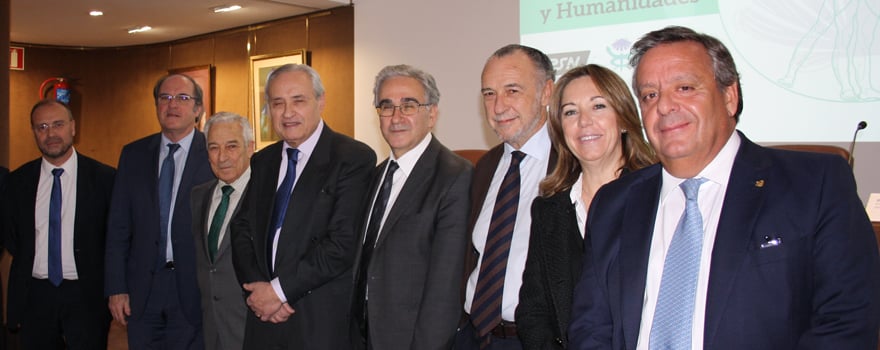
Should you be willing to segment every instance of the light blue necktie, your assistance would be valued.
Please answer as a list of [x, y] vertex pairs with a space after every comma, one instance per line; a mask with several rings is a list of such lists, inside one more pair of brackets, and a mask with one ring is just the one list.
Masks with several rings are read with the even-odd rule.
[[693, 314], [703, 236], [703, 222], [697, 200], [700, 186], [706, 179], [691, 178], [683, 182], [680, 186], [685, 195], [686, 203], [684, 212], [678, 224], [665, 259], [660, 287], [650, 335], [649, 350], [679, 350], [691, 348]]
[[48, 280], [55, 286], [59, 286], [63, 279], [63, 274], [61, 256], [61, 221], [62, 195], [60, 177], [65, 170], [62, 168], [56, 168], [52, 170], [53, 178], [53, 184], [50, 197], [48, 245]]

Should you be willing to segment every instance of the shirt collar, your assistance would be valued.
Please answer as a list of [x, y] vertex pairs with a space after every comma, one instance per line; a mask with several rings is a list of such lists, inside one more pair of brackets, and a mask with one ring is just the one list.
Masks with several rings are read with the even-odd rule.
[[250, 178], [251, 170], [249, 165], [244, 172], [234, 181], [230, 184], [222, 180], [218, 179], [219, 183], [217, 187], [219, 188], [225, 185], [231, 185], [235, 191], [242, 194]]
[[389, 159], [397, 162], [400, 170], [407, 176], [411, 174], [417, 162], [432, 140], [432, 134], [428, 133], [419, 144], [399, 158], [396, 159], [392, 151]]
[[[551, 145], [549, 134], [546, 121], [541, 127], [519, 150], [526, 154], [527, 156], [535, 158], [539, 160], [543, 160], [549, 156], [549, 152]], [[510, 153], [515, 150], [510, 144], [504, 142], [505, 156], [509, 157]]]
[[195, 129], [192, 129], [189, 134], [188, 134], [177, 142], [174, 142], [167, 138], [164, 133], [160, 133], [161, 137], [161, 146], [162, 152], [168, 152], [168, 147], [166, 146], [170, 143], [177, 143], [180, 147], [179, 151], [183, 151], [187, 155], [189, 151], [195, 134]]
[[72, 152], [70, 157], [60, 166], [56, 166], [48, 161], [44, 158], [41, 158], [41, 171], [45, 174], [51, 175], [52, 170], [56, 168], [60, 168], [64, 169], [64, 173], [71, 174], [75, 171], [78, 163], [77, 157], [77, 153], [74, 147], [71, 145]]
[[[299, 149], [300, 155], [298, 161], [306, 159], [314, 150], [322, 132], [324, 125], [322, 118], [318, 125], [313, 133], [303, 142], [295, 149]], [[282, 142], [283, 146], [282, 153], [285, 160], [286, 156], [287, 149], [292, 148], [287, 142]]]
[[[735, 130], [720, 151], [708, 165], [698, 173], [697, 178], [704, 178], [711, 182], [719, 185], [721, 189], [726, 189], [728, 184], [730, 175], [735, 158], [741, 143], [741, 138]], [[662, 169], [662, 183], [660, 197], [662, 201], [676, 188], [686, 179], [676, 177], [667, 172], [665, 168]]]

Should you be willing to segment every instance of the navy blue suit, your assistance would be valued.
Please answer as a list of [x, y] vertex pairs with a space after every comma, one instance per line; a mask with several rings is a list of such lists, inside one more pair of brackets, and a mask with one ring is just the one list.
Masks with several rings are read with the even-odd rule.
[[[841, 157], [770, 149], [758, 146], [744, 137], [735, 158], [717, 229], [709, 276], [704, 329], [704, 349], [876, 349], [880, 319], [880, 260], [871, 225], [856, 193], [852, 171]], [[572, 349], [635, 349], [639, 333], [648, 260], [662, 179], [660, 164], [640, 170], [605, 186], [596, 194], [588, 217], [586, 249], [583, 272], [575, 293], [569, 337]], [[782, 238], [782, 245], [763, 248], [765, 237]]]
[[[105, 274], [105, 296], [123, 293], [129, 293], [131, 312], [130, 320], [136, 320], [143, 315], [149, 295], [162, 292], [161, 288], [153, 289], [153, 276], [156, 272], [160, 235], [158, 193], [159, 156], [161, 144], [161, 135], [157, 133], [133, 142], [124, 147], [120, 157], [108, 223]], [[189, 323], [201, 329], [200, 295], [197, 283], [194, 240], [192, 236], [190, 198], [192, 188], [196, 185], [215, 179], [208, 161], [204, 135], [196, 129], [177, 191], [170, 232], [174, 255], [176, 289], [181, 311]], [[129, 344], [146, 344], [150, 339], [132, 339], [137, 337], [129, 326]]]

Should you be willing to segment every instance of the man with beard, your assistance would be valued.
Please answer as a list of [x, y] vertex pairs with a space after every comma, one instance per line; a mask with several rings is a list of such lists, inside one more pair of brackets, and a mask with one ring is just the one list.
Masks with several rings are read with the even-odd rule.
[[73, 145], [76, 124], [69, 107], [55, 100], [42, 100], [34, 106], [31, 113], [32, 130], [42, 157], [25, 164], [9, 175], [4, 195], [3, 218], [6, 247], [14, 257], [10, 271], [8, 303], [8, 328], [18, 331], [23, 349], [106, 349], [110, 317], [103, 295], [104, 248], [107, 216], [115, 173], [114, 169], [76, 152]]
[[532, 201], [538, 194], [538, 183], [555, 167], [556, 155], [552, 150], [548, 131], [545, 125], [555, 74], [551, 61], [543, 52], [530, 47], [515, 44], [499, 48], [487, 61], [482, 72], [481, 89], [487, 121], [503, 143], [490, 150], [480, 159], [475, 168], [471, 190], [471, 209], [468, 224], [473, 246], [466, 257], [465, 266], [466, 286], [464, 308], [469, 321], [461, 325], [456, 341], [456, 349], [522, 349], [517, 335], [514, 315], [519, 299], [519, 292], [528, 249], [531, 222], [530, 209]]

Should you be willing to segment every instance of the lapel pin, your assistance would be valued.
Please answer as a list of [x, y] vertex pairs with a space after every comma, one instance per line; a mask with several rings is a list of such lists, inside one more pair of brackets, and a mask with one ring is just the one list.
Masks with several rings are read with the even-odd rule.
[[762, 188], [764, 185], [765, 181], [763, 179], [755, 181], [755, 187]]

